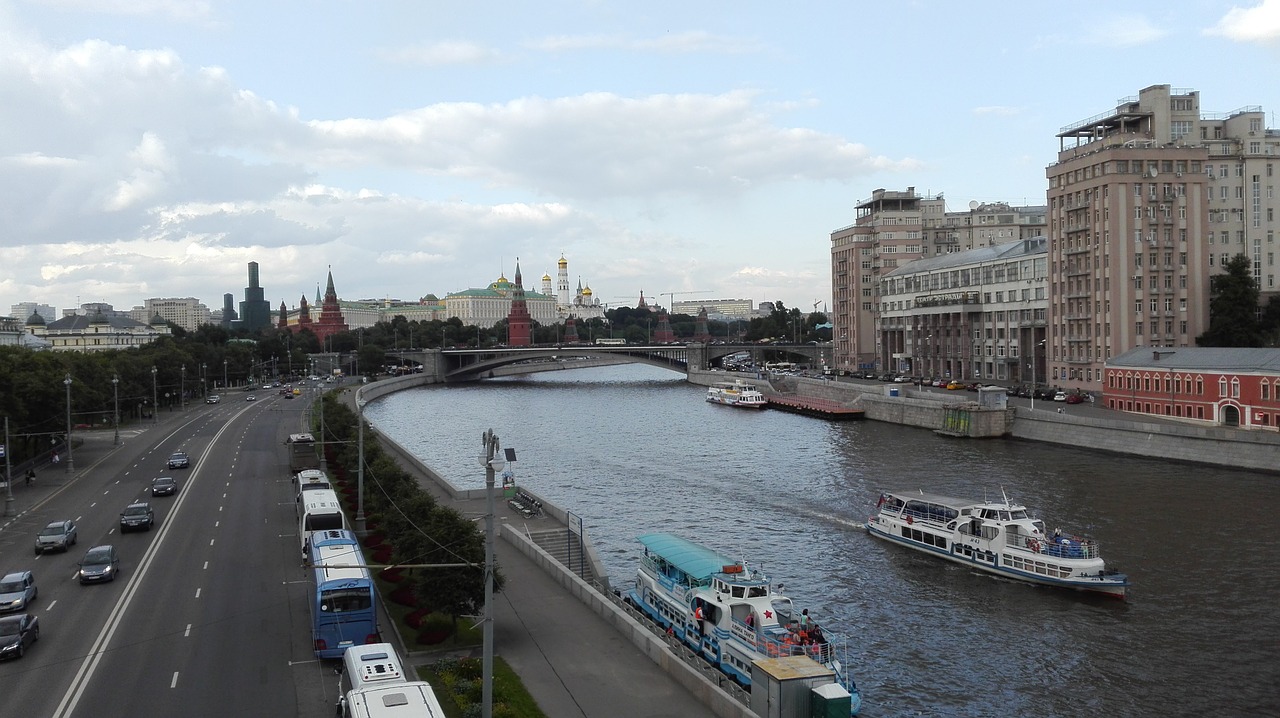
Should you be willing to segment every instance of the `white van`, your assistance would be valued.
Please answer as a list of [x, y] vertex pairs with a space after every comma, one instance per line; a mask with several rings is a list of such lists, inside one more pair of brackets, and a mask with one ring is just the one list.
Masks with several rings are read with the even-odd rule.
[[364, 689], [370, 686], [406, 682], [403, 669], [392, 645], [388, 643], [378, 643], [349, 647], [343, 655], [343, 662], [340, 692], [344, 695], [352, 690]]
[[293, 477], [297, 490], [295, 498], [295, 507], [297, 515], [300, 519], [304, 493], [310, 491], [331, 490], [332, 486], [327, 475], [322, 471], [315, 469], [308, 469], [300, 472]]

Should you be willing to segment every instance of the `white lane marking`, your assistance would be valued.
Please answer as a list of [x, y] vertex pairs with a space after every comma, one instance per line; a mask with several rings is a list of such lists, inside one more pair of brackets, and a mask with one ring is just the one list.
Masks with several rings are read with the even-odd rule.
[[215, 528], [218, 528], [220, 524], [220, 521], [215, 521]]
[[186, 628], [184, 632], [184, 637], [189, 637], [191, 632], [192, 624], [187, 624]]
[[196, 592], [195, 593], [195, 598], [199, 598], [201, 593], [202, 588], [197, 588]]
[[51, 611], [58, 601], [56, 598], [55, 600], [48, 604], [45, 608], [46, 612]]
[[214, 545], [215, 539], [211, 539], [209, 544], [210, 546]]
[[203, 570], [207, 570], [208, 566], [208, 561], [205, 561], [203, 565], [202, 571]]
[[175, 688], [178, 680], [179, 672], [175, 671], [172, 678], [170, 688]]

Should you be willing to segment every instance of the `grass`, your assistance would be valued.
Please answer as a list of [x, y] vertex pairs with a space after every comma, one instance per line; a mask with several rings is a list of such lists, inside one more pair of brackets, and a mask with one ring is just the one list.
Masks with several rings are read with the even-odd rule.
[[[449, 718], [477, 718], [481, 715], [482, 685], [481, 677], [482, 661], [477, 658], [444, 659], [433, 664], [418, 668], [419, 677], [431, 684], [437, 697]], [[495, 657], [493, 664], [493, 706], [492, 715], [496, 718], [547, 718], [529, 695], [518, 675], [499, 657]]]
[[473, 627], [471, 622], [465, 619], [460, 619], [457, 624], [457, 632], [452, 634], [440, 643], [427, 646], [416, 643], [416, 638], [420, 630], [412, 627], [406, 622], [406, 617], [418, 609], [400, 605], [385, 598], [402, 585], [384, 580], [375, 571], [375, 582], [380, 595], [384, 597], [383, 605], [390, 619], [398, 628], [406, 644], [406, 650], [450, 650], [476, 647], [482, 644], [483, 635], [481, 627]]

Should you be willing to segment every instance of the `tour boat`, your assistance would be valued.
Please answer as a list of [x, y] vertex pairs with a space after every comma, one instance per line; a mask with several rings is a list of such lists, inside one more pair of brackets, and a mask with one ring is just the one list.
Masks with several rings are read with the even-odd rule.
[[709, 387], [706, 398], [707, 402], [747, 408], [763, 408], [768, 404], [764, 394], [750, 384], [739, 380], [729, 382], [719, 382]]
[[877, 513], [868, 519], [867, 529], [871, 535], [986, 572], [1017, 580], [1102, 594], [1123, 599], [1127, 597], [1129, 584], [1127, 575], [1106, 568], [1097, 542], [1090, 538], [1062, 533], [1056, 529], [1052, 534], [1046, 533], [1044, 521], [1030, 516], [1025, 506], [1010, 502], [1006, 495], [999, 502], [977, 502], [919, 492], [882, 493], [877, 504]]
[[837, 649], [833, 635], [817, 624], [808, 624], [808, 615], [794, 610], [790, 598], [774, 592], [767, 576], [715, 551], [672, 534], [656, 533], [637, 537], [645, 550], [637, 575], [636, 585], [625, 593], [623, 598], [743, 686], [750, 686], [754, 660], [804, 655], [832, 671], [835, 696], [842, 701], [841, 689], [849, 694], [851, 715], [856, 715], [861, 705], [861, 694], [847, 670], [847, 645]]

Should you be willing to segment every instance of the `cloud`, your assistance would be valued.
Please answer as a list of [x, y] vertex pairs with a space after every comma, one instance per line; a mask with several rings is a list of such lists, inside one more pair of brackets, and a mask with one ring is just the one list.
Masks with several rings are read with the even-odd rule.
[[425, 67], [435, 67], [465, 65], [474, 65], [506, 61], [503, 52], [474, 43], [462, 41], [448, 41], [425, 45], [414, 46], [384, 51], [379, 54], [386, 61], [398, 64], [419, 65]]
[[1247, 42], [1270, 43], [1280, 40], [1280, 0], [1262, 0], [1258, 5], [1247, 8], [1234, 7], [1225, 14], [1214, 27], [1204, 30], [1205, 34], [1220, 36], [1234, 41]]
[[1078, 32], [1040, 36], [1032, 39], [1031, 48], [1040, 50], [1064, 46], [1093, 45], [1112, 48], [1130, 48], [1152, 43], [1168, 35], [1168, 31], [1157, 26], [1144, 16], [1133, 14], [1124, 14], [1101, 17], [1091, 17], [1088, 23], [1080, 27]]
[[77, 12], [95, 14], [136, 17], [162, 17], [185, 21], [208, 19], [212, 14], [211, 4], [203, 0], [41, 0], [41, 5]]

